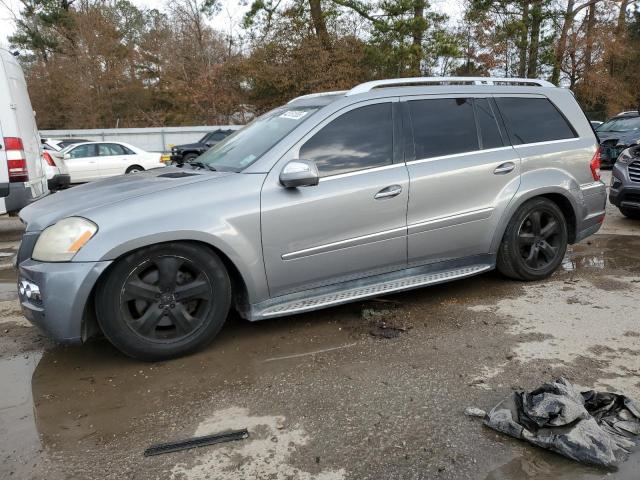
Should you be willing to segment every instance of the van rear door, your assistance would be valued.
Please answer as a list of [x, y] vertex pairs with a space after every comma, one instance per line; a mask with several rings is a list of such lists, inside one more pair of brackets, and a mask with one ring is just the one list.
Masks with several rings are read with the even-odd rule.
[[7, 156], [5, 146], [4, 138], [2, 130], [2, 125], [0, 122], [0, 214], [6, 213], [5, 197], [9, 195], [9, 181], [7, 163]]
[[4, 65], [9, 86], [12, 108], [14, 112], [19, 135], [22, 140], [23, 148], [25, 154], [30, 186], [33, 198], [37, 198], [48, 192], [46, 176], [42, 162], [40, 137], [38, 132], [34, 114], [28, 93], [25, 79], [21, 67], [13, 56], [6, 55], [4, 59]]

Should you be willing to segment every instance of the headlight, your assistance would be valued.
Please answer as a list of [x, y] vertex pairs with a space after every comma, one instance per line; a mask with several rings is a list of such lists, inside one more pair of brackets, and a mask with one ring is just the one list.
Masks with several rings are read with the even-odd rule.
[[617, 160], [617, 162], [621, 163], [622, 164], [628, 164], [633, 158], [630, 149], [624, 149], [620, 154]]
[[34, 260], [51, 262], [59, 262], [70, 261], [75, 255], [94, 235], [98, 229], [97, 225], [90, 221], [79, 217], [70, 217], [62, 220], [44, 230], [37, 240], [32, 257]]

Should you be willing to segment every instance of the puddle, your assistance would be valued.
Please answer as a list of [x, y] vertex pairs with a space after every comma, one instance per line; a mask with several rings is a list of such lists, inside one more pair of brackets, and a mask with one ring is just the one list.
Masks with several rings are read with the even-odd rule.
[[523, 480], [527, 479], [544, 480], [598, 480], [606, 477], [615, 480], [638, 480], [640, 471], [640, 452], [634, 453], [627, 461], [620, 464], [619, 468], [615, 471], [604, 470], [593, 467], [582, 465], [554, 454], [533, 448], [505, 463], [489, 473], [484, 480]]
[[3, 464], [3, 471], [7, 468], [17, 478], [30, 478], [32, 459], [39, 453], [40, 443], [34, 419], [34, 404], [32, 399], [31, 382], [31, 377], [41, 357], [41, 353], [33, 353], [27, 356], [21, 356], [0, 359], [0, 386], [2, 386], [2, 395], [0, 395], [0, 438], [4, 439], [0, 443], [0, 457]]
[[569, 273], [579, 270], [586, 270], [601, 271], [605, 269], [612, 270], [624, 270], [628, 272], [640, 272], [640, 253], [636, 236], [623, 236], [599, 235], [575, 245], [569, 246], [561, 268]]

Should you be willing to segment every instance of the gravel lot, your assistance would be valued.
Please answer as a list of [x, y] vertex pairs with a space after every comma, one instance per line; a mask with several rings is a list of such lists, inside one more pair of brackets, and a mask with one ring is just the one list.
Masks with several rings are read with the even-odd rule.
[[[576, 464], [492, 431], [462, 413], [468, 405], [488, 409], [514, 389], [529, 389], [562, 374], [580, 386], [624, 392], [640, 399], [640, 316], [636, 307], [640, 292], [640, 222], [626, 220], [612, 207], [601, 233], [570, 249], [562, 269], [542, 283], [509, 282], [494, 272], [466, 280], [303, 315], [252, 324], [233, 317], [213, 345], [197, 355], [169, 362], [146, 364], [126, 359], [101, 339], [73, 349], [55, 345], [27, 323], [19, 312], [9, 257], [16, 248], [20, 225], [13, 219], [0, 219], [0, 439], [0, 478], [273, 479], [333, 480], [344, 479], [522, 479], [592, 479], [604, 477], [605, 472]], [[250, 439], [151, 458], [141, 454], [149, 444], [247, 426]], [[606, 478], [638, 479], [640, 458], [634, 457]]]

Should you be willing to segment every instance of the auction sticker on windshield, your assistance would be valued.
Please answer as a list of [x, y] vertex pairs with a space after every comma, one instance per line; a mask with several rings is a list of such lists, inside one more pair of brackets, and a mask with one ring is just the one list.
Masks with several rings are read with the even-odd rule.
[[296, 110], [289, 110], [280, 115], [281, 119], [282, 118], [298, 120], [302, 118], [307, 115], [308, 111]]

